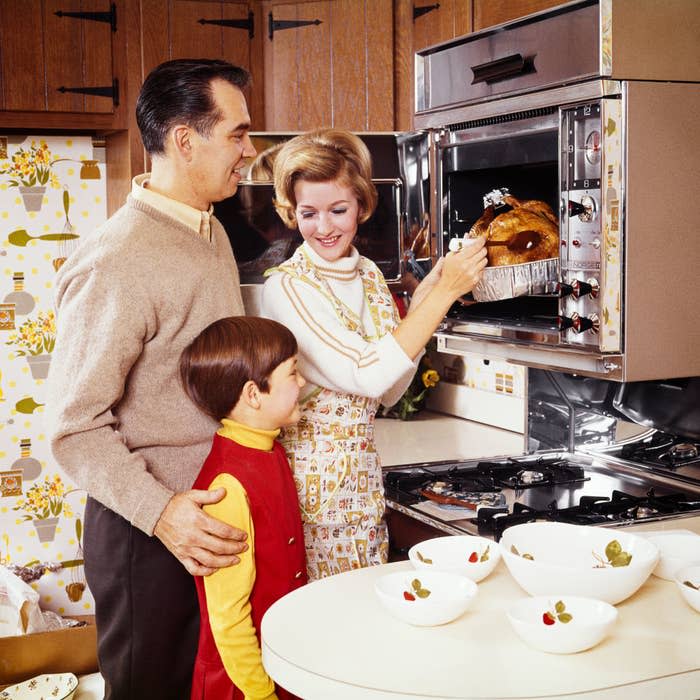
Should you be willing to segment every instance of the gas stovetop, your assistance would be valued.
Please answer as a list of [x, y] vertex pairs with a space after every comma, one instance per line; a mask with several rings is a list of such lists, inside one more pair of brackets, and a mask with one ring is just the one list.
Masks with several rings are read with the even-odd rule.
[[434, 462], [393, 467], [385, 471], [384, 482], [388, 505], [448, 532], [465, 532], [499, 539], [506, 528], [512, 525], [537, 520], [559, 521], [568, 523], [613, 526], [700, 514], [700, 481], [677, 480], [673, 474], [653, 472], [618, 457], [612, 465], [601, 455], [558, 452], [545, 452], [532, 455], [481, 460]]
[[659, 473], [667, 474], [680, 481], [686, 481], [692, 484], [700, 482], [700, 443], [690, 438], [657, 431], [651, 431], [639, 438], [603, 448], [599, 452], [609, 458], [634, 463], [644, 469]]

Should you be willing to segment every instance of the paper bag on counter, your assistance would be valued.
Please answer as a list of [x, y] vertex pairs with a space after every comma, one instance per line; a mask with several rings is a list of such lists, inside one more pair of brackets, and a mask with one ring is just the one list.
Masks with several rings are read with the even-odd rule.
[[39, 605], [39, 593], [3, 566], [0, 566], [0, 637], [27, 634], [45, 630], [44, 618]]

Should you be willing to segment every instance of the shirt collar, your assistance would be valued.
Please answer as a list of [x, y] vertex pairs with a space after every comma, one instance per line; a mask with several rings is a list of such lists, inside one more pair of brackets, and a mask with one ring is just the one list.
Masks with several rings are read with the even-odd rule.
[[175, 219], [207, 240], [211, 240], [211, 217], [213, 213], [213, 205], [209, 207], [208, 211], [202, 211], [147, 188], [150, 172], [133, 177], [131, 195], [135, 199], [151, 206]]

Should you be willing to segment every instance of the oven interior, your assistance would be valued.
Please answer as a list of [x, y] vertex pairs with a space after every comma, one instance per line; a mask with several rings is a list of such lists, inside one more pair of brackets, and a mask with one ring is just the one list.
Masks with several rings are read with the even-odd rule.
[[[560, 206], [558, 129], [550, 125], [547, 129], [500, 135], [496, 137], [484, 136], [484, 128], [456, 133], [454, 138], [459, 140], [440, 149], [441, 229], [442, 252], [448, 250], [450, 238], [462, 238], [485, 212], [484, 196], [496, 189], [507, 188], [510, 194], [521, 200], [540, 200], [546, 202], [554, 212], [559, 212]], [[450, 311], [449, 317], [506, 327], [524, 326], [552, 330], [557, 329], [558, 298], [553, 285], [551, 293], [534, 296], [468, 304], [456, 303]], [[506, 212], [511, 208], [505, 204], [497, 213]]]

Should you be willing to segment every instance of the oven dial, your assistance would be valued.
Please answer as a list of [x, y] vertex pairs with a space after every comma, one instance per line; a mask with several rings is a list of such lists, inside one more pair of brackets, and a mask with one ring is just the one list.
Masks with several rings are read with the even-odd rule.
[[591, 277], [587, 281], [575, 280], [570, 283], [558, 282], [556, 289], [560, 298], [563, 298], [571, 295], [577, 299], [588, 294], [593, 298], [597, 298], [599, 291], [599, 284], [597, 280]]
[[570, 284], [559, 282], [556, 289], [560, 298], [563, 298], [573, 294], [574, 290], [573, 286]]
[[558, 326], [560, 332], [563, 332], [570, 328], [574, 326], [573, 318], [559, 315], [557, 318]]
[[599, 291], [599, 284], [597, 280], [593, 278], [591, 278], [586, 281], [574, 280], [571, 285], [573, 296], [577, 299], [588, 294], [593, 298], [597, 298]]
[[594, 333], [598, 333], [600, 325], [599, 317], [595, 314], [593, 314], [589, 317], [584, 317], [580, 316], [576, 313], [573, 313], [571, 319], [573, 328], [578, 334], [589, 330]]
[[588, 195], [584, 195], [581, 199], [580, 203], [572, 200], [568, 200], [568, 213], [569, 217], [578, 216], [579, 219], [584, 222], [590, 222], [595, 218], [597, 210], [597, 205], [595, 199]]

